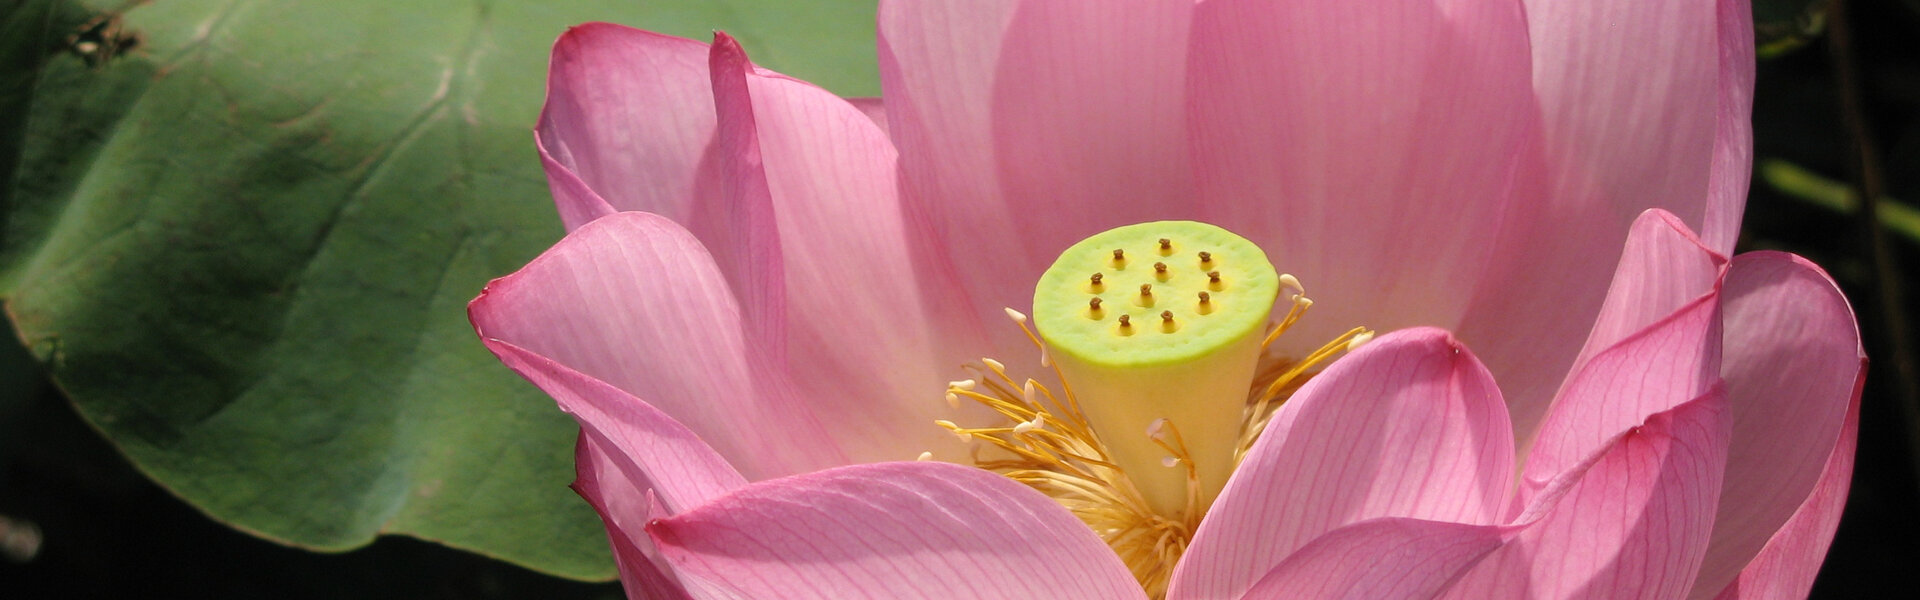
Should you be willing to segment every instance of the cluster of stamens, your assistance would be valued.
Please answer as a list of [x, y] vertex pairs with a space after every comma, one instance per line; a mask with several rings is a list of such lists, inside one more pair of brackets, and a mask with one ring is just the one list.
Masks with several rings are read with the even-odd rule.
[[[1188, 519], [1170, 519], [1153, 511], [1081, 412], [1079, 402], [1057, 367], [1045, 361], [1045, 347], [1027, 325], [1026, 315], [1009, 308], [1005, 311], [1043, 353], [1043, 366], [1051, 367], [1062, 391], [1058, 393], [1034, 379], [1015, 380], [1000, 361], [984, 357], [979, 366], [965, 365], [974, 378], [949, 382], [945, 397], [951, 408], [958, 409], [964, 400], [986, 406], [1006, 418], [1006, 424], [994, 427], [968, 428], [946, 420], [935, 421], [965, 442], [983, 442], [974, 448], [976, 466], [992, 470], [1048, 495], [1091, 527], [1116, 552], [1153, 598], [1163, 597], [1171, 573], [1198, 524], [1199, 510], [1190, 510]], [[1167, 467], [1186, 465], [1189, 479], [1196, 478], [1178, 430], [1169, 422], [1149, 433], [1152, 441], [1168, 452]]]

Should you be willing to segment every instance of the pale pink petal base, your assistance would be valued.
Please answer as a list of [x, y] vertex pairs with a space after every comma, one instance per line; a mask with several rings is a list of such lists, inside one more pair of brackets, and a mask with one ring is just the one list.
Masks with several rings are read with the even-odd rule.
[[1080, 599], [1144, 599], [1144, 593], [1114, 553], [1082, 523], [1051, 500], [1003, 475], [936, 461], [856, 465], [755, 484], [690, 512], [654, 521], [646, 529], [693, 595], [704, 600], [721, 598], [850, 600], [1015, 598]]

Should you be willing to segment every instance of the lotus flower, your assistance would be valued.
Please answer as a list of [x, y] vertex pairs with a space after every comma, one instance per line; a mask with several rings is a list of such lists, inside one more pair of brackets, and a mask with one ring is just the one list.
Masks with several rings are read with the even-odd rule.
[[[1806, 595], [1847, 495], [1863, 359], [1849, 307], [1824, 272], [1794, 255], [1759, 251], [1730, 258], [1750, 172], [1751, 21], [1745, 1], [1165, 0], [1114, 8], [1093, 0], [882, 1], [878, 28], [883, 100], [849, 100], [756, 66], [723, 34], [710, 45], [601, 23], [574, 27], [556, 43], [537, 142], [568, 236], [518, 272], [493, 282], [469, 308], [485, 345], [581, 422], [576, 488], [601, 514], [632, 598], [1572, 598], [1774, 598]], [[1119, 226], [1175, 219], [1209, 222], [1245, 237], [1291, 277], [1279, 292], [1287, 332], [1252, 356], [1253, 382], [1202, 371], [1281, 405], [1247, 417], [1248, 439], [1225, 482], [1199, 483], [1205, 502], [1148, 536], [1094, 518], [1123, 506], [1087, 500], [1192, 467], [1164, 433], [1112, 426], [1082, 437], [1059, 380], [1020, 311], [1035, 301], [1036, 281], [1074, 242]], [[1050, 439], [1070, 455], [1061, 470], [1008, 469], [993, 449], [1031, 450]], [[1173, 469], [1088, 461], [1151, 442], [1167, 449]], [[1363, 345], [1337, 343], [1355, 325], [1388, 332]], [[1127, 476], [1051, 479], [1076, 468]], [[1189, 426], [1184, 439], [1237, 434]]]

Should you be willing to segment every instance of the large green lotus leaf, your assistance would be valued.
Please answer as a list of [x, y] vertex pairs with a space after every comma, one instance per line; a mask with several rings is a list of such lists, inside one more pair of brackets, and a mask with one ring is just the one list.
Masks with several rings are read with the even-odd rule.
[[120, 2], [0, 0], [0, 208], [0, 292], [22, 338], [84, 415], [144, 472], [215, 519], [274, 540], [322, 550], [354, 549], [384, 532], [418, 536], [571, 578], [608, 578], [613, 571], [598, 520], [569, 489], [575, 426], [546, 398], [500, 365], [476, 342], [463, 307], [487, 280], [516, 269], [561, 235], [531, 141], [551, 42], [570, 24], [601, 19], [702, 39], [721, 28], [739, 37], [760, 63], [852, 95], [874, 94], [872, 0], [595, 1], [485, 0], [162, 0], [126, 8], [121, 30], [139, 43], [119, 57], [84, 61], [73, 46], [114, 32], [86, 24]]

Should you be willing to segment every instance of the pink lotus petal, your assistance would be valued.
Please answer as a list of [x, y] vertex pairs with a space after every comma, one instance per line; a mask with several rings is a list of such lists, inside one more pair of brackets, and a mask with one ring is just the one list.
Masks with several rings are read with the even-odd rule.
[[[601, 515], [619, 571], [619, 576], [630, 598], [637, 600], [690, 600], [671, 568], [659, 554], [650, 537], [644, 535], [644, 524], [667, 513], [647, 484], [632, 481], [622, 474], [614, 456], [591, 437], [583, 432], [576, 444], [576, 479], [572, 487]], [[733, 487], [745, 485], [743, 480]]]
[[1518, 0], [1478, 2], [1429, 0], [1270, 2], [1263, 0], [1213, 0], [1199, 4], [1194, 23], [1188, 112], [1193, 129], [1192, 152], [1206, 220], [1226, 225], [1264, 247], [1279, 270], [1299, 276], [1316, 302], [1311, 317], [1285, 339], [1295, 357], [1357, 324], [1383, 331], [1419, 325], [1451, 327], [1460, 318], [1488, 260], [1509, 205], [1532, 199], [1513, 197], [1517, 161], [1537, 125], [1529, 78], [1525, 16]]
[[1365, 521], [1335, 529], [1303, 547], [1261, 578], [1242, 598], [1248, 600], [1304, 598], [1362, 600], [1422, 600], [1432, 598], [1489, 553], [1499, 548], [1508, 528], [1401, 518], [1388, 518]]
[[573, 172], [553, 158], [536, 134], [536, 144], [557, 210], [564, 226], [569, 231], [576, 229], [590, 221], [617, 211]]
[[905, 460], [927, 450], [947, 450], [959, 459], [964, 451], [947, 431], [931, 424], [939, 418], [955, 416], [939, 398], [939, 382], [954, 378], [961, 362], [978, 359], [985, 349], [977, 328], [940, 326], [965, 308], [952, 298], [954, 286], [936, 270], [915, 269], [912, 239], [923, 234], [903, 215], [895, 182], [897, 154], [878, 126], [850, 103], [818, 87], [754, 67], [733, 39], [720, 34], [713, 47], [714, 91], [719, 113], [721, 148], [731, 148], [730, 179], [738, 180], [741, 193], [766, 195], [777, 236], [784, 314], [765, 314], [785, 336], [779, 351], [815, 413], [830, 426], [827, 431], [854, 461]]
[[[995, 199], [1019, 211], [1005, 225], [1026, 247], [1029, 264], [1019, 271], [1002, 274], [1027, 285], [1018, 298], [1031, 296], [1031, 284], [1062, 250], [1088, 236], [1120, 225], [1193, 216], [1194, 193], [1186, 153], [1185, 89], [1190, 26], [1196, 4], [1190, 0], [1150, 0], [1131, 3], [1124, 11], [1100, 2], [1021, 1], [1001, 39], [1000, 57], [991, 82], [990, 129], [1000, 193]], [[976, 242], [961, 239], [962, 251]]]
[[[1693, 241], [1690, 235], [1660, 213], [1650, 213], [1638, 222], [1625, 250], [1603, 313], [1596, 322], [1587, 352], [1566, 380], [1550, 409], [1541, 420], [1526, 462], [1521, 490], [1523, 503], [1556, 476], [1612, 439], [1653, 415], [1696, 397], [1721, 379], [1720, 281], [1724, 260]], [[1517, 414], [1527, 407], [1510, 405]], [[1527, 430], [1519, 429], [1524, 444]]]
[[536, 130], [536, 142], [549, 159], [548, 174], [564, 222], [573, 229], [612, 210], [654, 212], [684, 226], [708, 249], [736, 295], [747, 299], [744, 313], [754, 335], [778, 340], [783, 321], [779, 251], [768, 194], [759, 167], [751, 124], [722, 130], [716, 120], [709, 46], [700, 42], [604, 23], [591, 23], [570, 29], [556, 44], [550, 65], [548, 100]]
[[[563, 214], [578, 213], [579, 194], [561, 192], [575, 187], [556, 173], [566, 173], [597, 194], [613, 210], [653, 212], [686, 224], [693, 203], [709, 195], [698, 191], [711, 185], [712, 174], [702, 171], [701, 160], [714, 135], [713, 101], [707, 74], [707, 46], [699, 42], [605, 23], [588, 23], [570, 29], [556, 42], [550, 62], [547, 100], [536, 129], [536, 141], [550, 162], [548, 172]], [[585, 223], [567, 219], [570, 230]]]
[[1529, 0], [1527, 8], [1536, 88], [1545, 119], [1541, 155], [1522, 170], [1547, 175], [1533, 201], [1516, 207], [1467, 317], [1460, 322], [1457, 333], [1475, 346], [1502, 384], [1519, 432], [1535, 428], [1600, 305], [1616, 253], [1637, 215], [1649, 208], [1664, 208], [1703, 233], [1708, 247], [1723, 255], [1730, 252], [1750, 167], [1751, 23], [1740, 0], [1690, 0], [1677, 2]]
[[1153, 0], [1116, 11], [1098, 3], [950, 0], [881, 3], [879, 14], [879, 63], [891, 134], [900, 151], [909, 209], [925, 217], [933, 230], [933, 253], [952, 261], [961, 286], [953, 292], [968, 296], [999, 348], [1022, 349], [1021, 335], [1000, 323], [1000, 307], [1029, 305], [1034, 281], [1062, 250], [1083, 237], [1116, 226], [1182, 215], [1180, 208], [1193, 197], [1186, 173], [1182, 98], [1190, 0]]
[[703, 198], [691, 205], [691, 213], [683, 222], [714, 255], [732, 290], [741, 300], [742, 313], [748, 331], [763, 343], [772, 345], [776, 357], [785, 340], [787, 320], [784, 257], [771, 191], [762, 162], [758, 130], [744, 75], [753, 69], [738, 44], [724, 34], [716, 33], [716, 43], [708, 49], [708, 70], [717, 116], [713, 142], [703, 160], [716, 174], [710, 198]]
[[1626, 431], [1556, 477], [1516, 523], [1523, 527], [1501, 548], [1485, 558], [1448, 591], [1449, 599], [1678, 598], [1690, 587], [1703, 557], [1721, 493], [1720, 476], [1726, 464], [1730, 421], [1724, 386], [1714, 386], [1705, 395], [1649, 417], [1643, 425]]
[[502, 361], [549, 394], [580, 423], [583, 435], [614, 470], [594, 469], [588, 485], [597, 491], [607, 487], [598, 482], [611, 482], [610, 496], [589, 497], [629, 527], [644, 523], [647, 507], [638, 500], [649, 489], [672, 512], [689, 509], [746, 484], [746, 480], [724, 459], [686, 427], [650, 405], [618, 389], [521, 348], [496, 340], [487, 340], [487, 345]]
[[1705, 246], [1675, 215], [1653, 208], [1641, 214], [1630, 230], [1600, 311], [1571, 370], [1577, 372], [1596, 355], [1714, 291], [1724, 275], [1728, 259]]
[[1388, 333], [1340, 360], [1307, 383], [1278, 412], [1210, 510], [1173, 577], [1170, 594], [1180, 597], [1232, 597], [1245, 591], [1285, 557], [1322, 534], [1345, 525], [1379, 517], [1407, 517], [1484, 525], [1502, 519], [1514, 467], [1510, 431], [1496, 386], [1477, 359], [1443, 330], [1421, 328]]
[[[1860, 396], [1856, 387], [1838, 440], [1812, 492], [1783, 527], [1774, 533], [1760, 552], [1718, 596], [1718, 600], [1787, 600], [1807, 597], [1832, 540], [1845, 505], [1855, 456]], [[1696, 585], [1696, 598], [1703, 589]]]
[[[1548, 213], [1555, 224], [1579, 225], [1550, 230], [1571, 233], [1589, 231], [1588, 235], [1560, 235], [1558, 256], [1578, 257], [1581, 249], [1602, 249], [1618, 244], [1629, 222], [1649, 204], [1669, 210], [1696, 227], [1703, 225], [1720, 111], [1721, 36], [1701, 34], [1720, 31], [1721, 11], [1713, 0], [1650, 3], [1633, 0], [1604, 0], [1576, 3], [1528, 0], [1526, 8], [1532, 44], [1534, 85], [1544, 114], [1547, 166], [1552, 175], [1546, 201], [1554, 206]], [[1742, 67], [1730, 64], [1723, 68], [1731, 72]]]
[[1707, 199], [1700, 231], [1708, 246], [1721, 254], [1731, 254], [1737, 237], [1748, 192], [1753, 151], [1752, 106], [1756, 65], [1754, 31], [1750, 2], [1745, 0], [1717, 0], [1718, 61], [1718, 84], [1714, 143]]
[[[995, 312], [1001, 306], [1026, 306], [1021, 294], [1031, 294], [1031, 281], [1022, 275], [1036, 268], [1026, 246], [1006, 224], [1021, 218], [1016, 207], [998, 201], [999, 186], [989, 108], [1003, 38], [1021, 0], [981, 0], [958, 2], [882, 0], [878, 7], [877, 51], [883, 95], [887, 102], [888, 131], [900, 153], [904, 203], [933, 229], [929, 241], [927, 268], [954, 268], [963, 294], [973, 303], [971, 325], [998, 324]], [[995, 348], [1019, 348], [1017, 336], [1006, 334], [995, 336]]]
[[1090, 529], [1048, 498], [1003, 476], [972, 468], [932, 461], [856, 465], [755, 484], [695, 510], [651, 523], [647, 530], [696, 598], [803, 599], [1014, 598], [1107, 599], [1146, 597], [1118, 558]]
[[[768, 367], [742, 330], [740, 312], [714, 264], [688, 232], [662, 217], [645, 213], [615, 213], [581, 227], [516, 273], [492, 282], [469, 306], [469, 315], [483, 340], [498, 340], [649, 402], [694, 432], [749, 479], [761, 479], [845, 462], [778, 369]], [[618, 401], [588, 394], [580, 397], [600, 403], [598, 410], [617, 415]], [[559, 396], [561, 387], [546, 390]]]
[[887, 133], [888, 125], [884, 102], [881, 98], [873, 97], [871, 98], [847, 98], [847, 101], [879, 127], [883, 135]]
[[[1633, 223], [1623, 249], [1609, 252], [1619, 258], [1598, 313], [1590, 320], [1576, 320], [1562, 314], [1563, 323], [1588, 323], [1592, 325], [1579, 352], [1571, 357], [1571, 374], [1554, 371], [1552, 364], [1539, 360], [1555, 348], [1554, 336], [1569, 336], [1565, 332], [1520, 330], [1524, 335], [1505, 332], [1492, 343], [1498, 353], [1529, 345], [1534, 358], [1524, 363], [1531, 371], [1501, 379], [1521, 447], [1527, 450], [1539, 434], [1548, 410], [1566, 394], [1565, 388], [1594, 356], [1715, 289], [1727, 260], [1707, 247], [1672, 214], [1656, 209], [1643, 212]], [[1551, 381], [1563, 387], [1556, 396], [1538, 394], [1534, 384]], [[1550, 303], [1524, 310], [1520, 314], [1562, 308]], [[1681, 392], [1674, 402], [1694, 396], [1699, 390]], [[1604, 439], [1616, 431], [1600, 432], [1588, 441]], [[1643, 415], [1633, 415], [1624, 422], [1636, 423]], [[1566, 458], [1580, 456], [1583, 452], [1570, 450]], [[1527, 286], [1548, 285], [1530, 281]]]
[[[1864, 360], [1855, 319], [1842, 294], [1824, 272], [1797, 256], [1775, 252], [1754, 252], [1734, 258], [1723, 294], [1726, 350], [1722, 372], [1728, 382], [1734, 410], [1733, 443], [1712, 546], [1693, 597], [1710, 598], [1734, 580], [1782, 525], [1802, 508], [1822, 477], [1832, 477], [1833, 461], [1851, 461], [1851, 442], [1842, 443], [1844, 424], [1864, 377]], [[1827, 538], [1821, 538], [1817, 550], [1796, 554], [1809, 574], [1821, 563]]]

